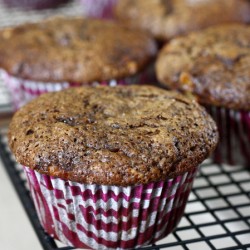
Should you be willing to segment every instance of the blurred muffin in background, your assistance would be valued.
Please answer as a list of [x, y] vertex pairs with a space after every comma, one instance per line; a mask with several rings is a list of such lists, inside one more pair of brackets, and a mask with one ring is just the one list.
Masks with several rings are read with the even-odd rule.
[[246, 0], [135, 0], [120, 0], [116, 7], [115, 14], [119, 20], [133, 27], [144, 29], [149, 32], [155, 37], [160, 40], [168, 40], [174, 37], [188, 33], [191, 31], [203, 29], [213, 25], [228, 22], [250, 22], [250, 2]]
[[0, 61], [1, 75], [6, 85], [9, 89], [16, 109], [35, 97], [46, 92], [57, 91], [65, 88], [83, 85], [95, 85], [97, 84], [108, 85], [139, 83], [149, 82], [149, 77], [152, 72], [152, 68], [148, 67], [157, 52], [157, 47], [153, 38], [143, 32], [133, 30], [110, 21], [104, 21], [79, 18], [68, 19], [66, 18], [53, 18], [39, 23], [29, 24], [25, 24], [17, 27], [5, 29], [0, 32]]
[[226, 24], [212, 27], [205, 30], [171, 40], [161, 51], [157, 59], [156, 68], [157, 77], [164, 87], [178, 90], [195, 95], [200, 103], [204, 105], [217, 123], [220, 135], [220, 141], [214, 155], [214, 160], [219, 163], [226, 163], [234, 165], [238, 164], [242, 164], [249, 167], [250, 161], [250, 56], [250, 26], [242, 24]]

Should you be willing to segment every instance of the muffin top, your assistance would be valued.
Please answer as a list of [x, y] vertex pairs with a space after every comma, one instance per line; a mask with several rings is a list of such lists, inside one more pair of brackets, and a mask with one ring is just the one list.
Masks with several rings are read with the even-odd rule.
[[141, 28], [147, 30], [157, 38], [161, 40], [167, 40], [180, 35], [193, 31], [209, 27], [209, 26], [226, 22], [250, 22], [250, 3], [246, 0], [135, 0], [123, 0], [118, 2], [116, 13], [117, 18], [123, 22], [135, 27]]
[[215, 124], [208, 114], [195, 101], [188, 99], [177, 93], [149, 86], [134, 86], [124, 87], [91, 87], [73, 88], [62, 91], [45, 94], [27, 104], [15, 114], [9, 129], [9, 144], [18, 162], [42, 173], [61, 178], [82, 183], [126, 186], [147, 183], [177, 176], [193, 169], [207, 157], [214, 148], [217, 142], [217, 132]]
[[157, 60], [156, 68], [158, 80], [167, 87], [193, 93], [197, 96], [200, 103], [235, 109], [250, 110], [250, 27], [242, 24], [230, 24], [209, 28], [206, 30], [190, 34], [184, 37], [174, 39], [162, 49]]
[[155, 55], [157, 51], [156, 43], [152, 38], [143, 32], [135, 31], [110, 21], [76, 18], [70, 19], [61, 17], [53, 18], [39, 23], [26, 24], [16, 27], [7, 29], [0, 31], [0, 68], [5, 69], [8, 73], [21, 78], [47, 82], [60, 82], [65, 81], [79, 83], [87, 83], [95, 81], [99, 81], [123, 78], [133, 75], [144, 68]]

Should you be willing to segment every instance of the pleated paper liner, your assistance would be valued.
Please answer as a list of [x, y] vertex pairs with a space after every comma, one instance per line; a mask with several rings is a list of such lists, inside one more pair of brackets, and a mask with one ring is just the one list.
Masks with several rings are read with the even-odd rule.
[[217, 125], [219, 132], [220, 139], [217, 147], [212, 156], [215, 163], [224, 163], [232, 165], [242, 165], [250, 167], [250, 111], [238, 110], [240, 111], [218, 107], [212, 106], [206, 106], [207, 111], [211, 114]]
[[82, 184], [51, 177], [47, 175], [43, 175], [27, 167], [24, 167], [29, 184], [32, 197], [41, 223], [47, 233], [66, 244], [74, 247], [98, 249], [133, 249], [145, 245], [151, 244], [160, 239], [166, 236], [173, 231], [179, 222], [183, 214], [188, 197], [198, 168], [172, 179], [141, 185], [125, 187]]
[[107, 85], [111, 86], [122, 85], [137, 84], [150, 83], [154, 78], [153, 64], [151, 65], [144, 71], [133, 76], [128, 77], [121, 79], [114, 79], [107, 81], [87, 83], [80, 83], [82, 84], [71, 82], [57, 82], [59, 83], [54, 82], [48, 83], [50, 82], [38, 82], [24, 79], [15, 77], [9, 74], [5, 70], [0, 70], [0, 76], [10, 93], [13, 105], [14, 110], [17, 110], [28, 102], [35, 98], [44, 93], [58, 91], [69, 88], [73, 87], [86, 86]]

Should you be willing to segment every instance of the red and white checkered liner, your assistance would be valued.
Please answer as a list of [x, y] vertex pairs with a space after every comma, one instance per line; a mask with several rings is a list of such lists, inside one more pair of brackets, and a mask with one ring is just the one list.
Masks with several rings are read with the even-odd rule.
[[83, 7], [84, 16], [88, 17], [101, 18], [105, 18], [109, 19], [113, 18], [113, 9], [118, 0], [81, 0]]
[[211, 115], [217, 124], [219, 132], [220, 138], [219, 143], [215, 151], [214, 150], [213, 158], [216, 163], [226, 163], [232, 165], [244, 165], [249, 166], [250, 158], [250, 111], [237, 111], [229, 109], [212, 106], [206, 107], [208, 111]]
[[129, 187], [108, 186], [100, 185], [87, 185], [42, 175], [28, 167], [24, 167], [27, 177], [29, 183], [30, 189], [40, 221], [46, 231], [51, 235], [68, 245], [83, 248], [89, 247], [95, 249], [133, 249], [140, 246], [152, 243], [166, 236], [176, 227], [182, 216], [198, 168], [195, 168], [193, 171], [169, 180]]

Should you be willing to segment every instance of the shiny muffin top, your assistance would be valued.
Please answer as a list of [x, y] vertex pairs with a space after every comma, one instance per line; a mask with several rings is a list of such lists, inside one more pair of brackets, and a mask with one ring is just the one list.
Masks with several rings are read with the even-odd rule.
[[73, 88], [58, 92], [45, 94], [27, 104], [15, 114], [9, 128], [9, 145], [18, 162], [44, 174], [82, 183], [92, 183], [108, 185], [118, 185], [123, 186], [147, 183], [177, 176], [193, 169], [207, 157], [215, 147], [218, 137], [215, 123], [205, 111], [194, 101], [188, 99], [179, 94], [154, 87], [133, 85], [126, 87], [91, 87]]
[[250, 27], [242, 24], [229, 24], [210, 28], [206, 30], [191, 34], [181, 38], [174, 39], [162, 49], [158, 58], [156, 68], [158, 80], [167, 87], [174, 89], [178, 89], [187, 92], [191, 92], [197, 96], [200, 103], [220, 106], [232, 109], [237, 109], [250, 110]]
[[0, 68], [4, 69], [9, 73], [15, 76], [22, 78], [46, 82], [65, 81], [80, 83], [87, 83], [97, 81], [116, 79], [122, 78], [133, 75], [144, 68], [155, 55], [157, 51], [157, 47], [154, 40], [149, 36], [143, 32], [135, 31], [117, 24], [110, 21], [76, 18], [70, 19], [61, 17], [53, 18], [39, 23], [26, 24], [16, 27], [7, 29], [0, 31]]
[[135, 0], [123, 0], [118, 2], [116, 13], [117, 18], [123, 22], [135, 27], [141, 28], [148, 31], [157, 38], [161, 40], [167, 40], [177, 36], [185, 34], [191, 31], [198, 30], [209, 27], [209, 26], [226, 22], [250, 22], [250, 3], [246, 0]]

